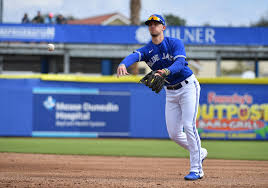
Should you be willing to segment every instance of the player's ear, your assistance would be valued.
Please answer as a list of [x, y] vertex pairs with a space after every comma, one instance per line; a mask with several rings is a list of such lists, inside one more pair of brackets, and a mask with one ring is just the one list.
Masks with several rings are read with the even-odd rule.
[[163, 25], [163, 31], [167, 28], [165, 27], [167, 26]]

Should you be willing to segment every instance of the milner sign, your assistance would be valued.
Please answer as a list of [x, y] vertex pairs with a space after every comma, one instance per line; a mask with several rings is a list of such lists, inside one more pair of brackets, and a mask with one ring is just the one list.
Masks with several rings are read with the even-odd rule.
[[[201, 43], [210, 44], [216, 44], [215, 34], [215, 30], [212, 28], [197, 28], [173, 27], [169, 27], [164, 31], [165, 36], [169, 37], [178, 38], [184, 41], [184, 43], [192, 43], [203, 44]], [[146, 43], [150, 41], [151, 37], [148, 31], [147, 27], [139, 27], [136, 31], [136, 36], [135, 34], [136, 40], [140, 43]]]
[[[150, 41], [150, 35], [147, 26], [121, 26], [71, 25], [57, 25], [35, 24], [0, 24], [0, 41], [10, 41], [33, 42], [43, 42], [66, 43], [93, 44], [143, 44]], [[185, 44], [196, 45], [255, 45], [268, 46], [268, 28], [246, 27], [184, 27], [168, 26], [165, 32], [165, 36], [167, 36], [181, 39]]]

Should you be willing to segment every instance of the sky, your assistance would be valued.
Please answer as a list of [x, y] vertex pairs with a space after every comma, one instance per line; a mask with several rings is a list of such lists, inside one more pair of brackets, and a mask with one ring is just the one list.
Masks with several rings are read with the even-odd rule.
[[[205, 24], [209, 24], [215, 26], [248, 26], [252, 23], [254, 23], [259, 20], [263, 16], [268, 16], [268, 0], [183, 0], [141, 0], [142, 4], [140, 15], [140, 20], [143, 21], [147, 19], [150, 15], [155, 13], [163, 15], [170, 14], [181, 17], [186, 20], [187, 26], [199, 26]], [[117, 12], [129, 17], [130, 13], [129, 6], [130, 0], [3, 0], [4, 5], [3, 16], [3, 22], [14, 23], [20, 23], [24, 13], [27, 13], [31, 19], [35, 16], [39, 9], [43, 15], [51, 12], [58, 15], [60, 13], [66, 16], [73, 16], [76, 18], [84, 18]]]

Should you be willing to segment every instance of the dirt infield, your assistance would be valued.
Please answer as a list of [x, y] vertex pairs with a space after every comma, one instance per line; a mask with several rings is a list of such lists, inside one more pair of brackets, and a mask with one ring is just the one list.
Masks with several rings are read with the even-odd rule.
[[268, 187], [268, 161], [247, 161], [217, 160], [207, 159], [204, 163], [205, 176], [202, 180], [194, 181], [186, 181], [182, 178], [188, 173], [189, 162], [187, 159], [175, 158], [146, 158], [124, 157], [110, 157], [88, 156], [58, 155], [24, 154], [6, 153], [0, 153], [0, 187], [106, 187], [165, 187], [256, 187]]

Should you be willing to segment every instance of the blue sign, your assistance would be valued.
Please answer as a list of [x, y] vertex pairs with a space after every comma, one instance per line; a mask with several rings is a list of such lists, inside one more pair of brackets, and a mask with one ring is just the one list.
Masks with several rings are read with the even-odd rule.
[[[92, 26], [86, 25], [58, 25], [36, 24], [0, 24], [0, 41], [44, 42], [67, 43], [106, 44], [143, 44], [149, 42], [151, 38], [147, 26], [102, 26], [96, 25]], [[165, 32], [165, 36], [168, 36], [181, 39], [185, 44], [198, 45], [261, 45], [268, 46], [268, 28], [254, 27], [199, 27], [182, 27], [168, 26]]]
[[55, 88], [34, 88], [33, 91], [34, 96], [33, 99], [33, 129], [32, 136], [45, 137], [101, 137], [110, 136], [124, 137], [129, 136], [130, 117], [130, 93], [121, 91], [120, 92], [114, 91], [100, 91], [97, 89]]

